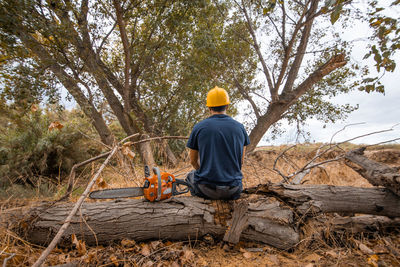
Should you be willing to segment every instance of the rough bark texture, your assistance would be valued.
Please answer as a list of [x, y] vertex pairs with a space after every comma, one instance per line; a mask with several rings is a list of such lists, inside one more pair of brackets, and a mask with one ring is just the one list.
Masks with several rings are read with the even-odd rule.
[[232, 215], [232, 218], [230, 226], [224, 237], [224, 241], [235, 244], [239, 242], [241, 233], [248, 225], [248, 203], [242, 201], [235, 205], [234, 206], [234, 211]]
[[364, 216], [346, 217], [336, 217], [331, 220], [328, 224], [330, 229], [336, 232], [346, 232], [350, 234], [359, 233], [371, 233], [382, 230], [387, 230], [389, 227], [394, 229], [400, 227], [400, 218], [389, 218], [384, 216], [362, 215]]
[[261, 185], [255, 188], [247, 189], [247, 193], [255, 193], [275, 196], [284, 201], [291, 206], [295, 207], [298, 213], [303, 214], [329, 213], [336, 212], [351, 214], [355, 213], [368, 214], [396, 217], [400, 217], [400, 198], [387, 189], [381, 188], [363, 188], [343, 186], [315, 185], [299, 185], [274, 184], [270, 185]]
[[351, 167], [353, 169], [370, 182], [373, 186], [383, 186], [387, 188], [391, 191], [398, 196], [400, 196], [400, 177], [399, 168], [395, 167], [390, 167], [386, 165], [369, 159], [362, 155], [365, 148], [356, 150], [346, 153], [345, 157], [348, 161], [345, 162], [347, 166]]
[[[199, 238], [205, 234], [209, 234], [222, 239], [230, 222], [233, 202], [211, 201], [193, 197], [176, 197], [167, 201], [155, 203], [134, 199], [121, 201], [84, 203], [80, 211], [71, 221], [70, 226], [62, 238], [60, 245], [67, 245], [71, 244], [70, 238], [73, 233], [90, 245], [99, 244], [105, 244], [124, 239], [132, 239], [138, 241], [157, 239], [182, 240]], [[283, 249], [291, 248], [299, 242], [299, 235], [293, 226], [293, 214], [290, 209], [281, 207], [280, 203], [269, 198], [261, 198], [249, 203], [247, 213], [249, 226], [244, 229], [240, 239], [261, 242]], [[45, 245], [49, 243], [71, 209], [73, 203], [63, 203], [46, 209], [34, 208], [28, 211], [26, 219], [30, 226], [26, 231], [26, 238], [32, 243]]]

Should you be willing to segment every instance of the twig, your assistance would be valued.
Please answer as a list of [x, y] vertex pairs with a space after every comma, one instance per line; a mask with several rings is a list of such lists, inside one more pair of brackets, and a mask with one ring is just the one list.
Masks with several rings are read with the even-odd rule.
[[365, 122], [360, 122], [362, 123], [356, 123], [345, 125], [342, 129], [338, 131], [333, 134], [330, 140], [330, 144], [332, 144], [332, 143], [334, 136], [343, 131], [348, 127], [358, 125], [365, 124]]
[[143, 139], [139, 141], [133, 142], [131, 145], [142, 143], [154, 140], [172, 139], [187, 139], [190, 137], [184, 136], [165, 136], [161, 137], [155, 137]]
[[297, 146], [298, 145], [293, 145], [287, 148], [279, 154], [277, 158], [275, 160], [273, 166], [273, 170], [277, 172], [280, 176], [282, 176], [285, 181], [285, 182], [289, 182], [288, 179], [288, 177], [283, 174], [276, 168], [276, 164], [277, 164], [279, 158], [283, 156], [287, 151]]
[[74, 165], [71, 169], [69, 177], [68, 186], [66, 193], [57, 201], [61, 201], [68, 198], [72, 192], [73, 186], [75, 179], [75, 173], [76, 169], [87, 164], [97, 160], [103, 158], [107, 156], [112, 152], [110, 151], [103, 153], [87, 160]]
[[76, 213], [78, 209], [82, 204], [85, 199], [89, 193], [94, 184], [106, 165], [112, 157], [117, 151], [119, 146], [115, 146], [109, 155], [100, 167], [96, 174], [95, 175], [86, 188], [84, 192], [79, 199], [68, 216], [67, 217], [64, 223], [61, 227], [58, 232], [49, 245], [42, 253], [38, 260], [31, 266], [34, 267], [38, 267], [42, 265], [47, 257], [51, 252], [57, 244], [64, 233], [68, 227], [71, 221], [71, 220]]
[[120, 141], [120, 144], [122, 144], [127, 141], [127, 140], [136, 136], [140, 134], [138, 133], [131, 135], [127, 137], [126, 137]]
[[399, 140], [400, 140], [400, 138], [396, 138], [391, 140], [390, 140], [377, 143], [365, 146], [365, 148], [369, 147], [383, 144], [393, 142]]
[[6, 254], [11, 255], [9, 257], [5, 258], [3, 263], [2, 267], [6, 267], [7, 265], [7, 261], [13, 258], [16, 254], [14, 253], [9, 254], [11, 253], [3, 253]]
[[77, 130], [78, 132], [87, 138], [101, 145], [106, 147], [106, 148], [110, 149], [113, 148], [108, 145], [100, 141], [99, 140], [88, 135], [78, 129]]
[[[73, 189], [75, 178], [75, 173], [76, 169], [92, 162], [97, 160], [108, 156], [111, 152], [112, 151], [108, 151], [108, 152], [103, 153], [87, 160], [80, 163], [74, 165], [71, 169], [71, 171], [69, 177], [68, 187], [66, 193], [56, 202], [64, 200], [70, 197], [71, 194]], [[140, 134], [136, 133], [125, 138], [120, 141], [119, 144], [122, 144], [129, 139], [138, 135]]]
[[[331, 136], [331, 141], [328, 148], [319, 153], [320, 149], [329, 145], [321, 145], [318, 149], [314, 157], [309, 161], [299, 170], [289, 175], [284, 175], [276, 168], [276, 164], [279, 158], [283, 156], [290, 149], [294, 147], [294, 146], [289, 147], [279, 154], [279, 155], [275, 160], [273, 169], [281, 176], [283, 177], [283, 181], [288, 182], [290, 178], [294, 177], [291, 183], [300, 183], [303, 178], [310, 172], [306, 172], [306, 171], [318, 166], [335, 161], [337, 161], [343, 158], [344, 154], [336, 157], [336, 158], [324, 161], [314, 164], [312, 164], [315, 160], [321, 157], [321, 156], [337, 147], [340, 148], [339, 146], [344, 143], [360, 138], [371, 135], [391, 131], [393, 131], [393, 128], [400, 124], [394, 124], [391, 128], [383, 130], [373, 132], [351, 138], [340, 142], [335, 144], [332, 144], [333, 137], [337, 134], [342, 131], [347, 127], [355, 125], [363, 124], [365, 123], [355, 123], [351, 124], [345, 126], [340, 130], [334, 133], [332, 137]], [[371, 146], [395, 141], [400, 140], [400, 138], [390, 140], [371, 145], [368, 146]], [[296, 177], [297, 175], [300, 175], [297, 180]]]

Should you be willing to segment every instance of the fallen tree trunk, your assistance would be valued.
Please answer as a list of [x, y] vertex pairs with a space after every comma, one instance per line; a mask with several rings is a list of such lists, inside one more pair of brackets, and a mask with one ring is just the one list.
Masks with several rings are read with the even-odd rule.
[[[301, 185], [271, 184], [248, 189], [245, 191], [268, 196], [249, 197], [239, 200], [244, 205], [237, 205], [238, 202], [210, 201], [195, 197], [175, 197], [169, 200], [155, 203], [134, 199], [84, 203], [78, 213], [70, 220], [70, 226], [60, 240], [60, 246], [70, 246], [72, 233], [90, 245], [105, 244], [126, 239], [141, 241], [156, 239], [183, 240], [195, 240], [209, 234], [220, 240], [224, 237], [225, 241], [234, 242], [245, 240], [262, 242], [281, 249], [288, 249], [298, 244], [300, 239], [297, 227], [303, 223], [305, 217], [313, 217], [319, 214], [336, 212], [349, 214], [360, 213], [394, 217], [400, 217], [400, 198], [384, 188], [363, 188], [317, 185]], [[50, 242], [63, 223], [74, 203], [61, 203], [50, 207], [33, 207], [25, 212], [25, 223], [19, 218], [19, 229], [24, 231], [26, 238], [32, 243], [45, 245]], [[361, 229], [369, 224], [377, 225], [377, 223], [397, 225], [399, 220], [380, 217], [374, 221], [369, 217], [356, 217], [344, 222], [330, 223], [337, 230], [350, 231], [352, 224]], [[1, 214], [2, 220], [10, 223], [16, 220]], [[299, 215], [295, 217], [294, 211]]]
[[369, 181], [372, 185], [377, 186], [383, 186], [387, 188], [391, 191], [398, 196], [400, 196], [400, 175], [398, 167], [390, 167], [386, 165], [369, 159], [363, 155], [364, 148], [348, 152], [345, 156], [346, 159], [345, 164], [357, 172], [363, 177]]
[[246, 193], [254, 193], [276, 197], [284, 201], [289, 205], [295, 208], [298, 213], [303, 214], [331, 213], [334, 212], [352, 214], [356, 213], [369, 214], [393, 217], [400, 217], [400, 197], [394, 194], [390, 191], [384, 188], [363, 188], [344, 186], [316, 185], [299, 185], [277, 184], [261, 185], [257, 187], [247, 189]]
[[397, 229], [400, 227], [400, 218], [393, 218], [393, 219], [383, 216], [363, 215], [361, 216], [347, 217], [343, 217], [339, 216], [335, 217], [327, 223], [325, 221], [325, 227], [326, 225], [331, 231], [351, 234], [360, 233], [373, 233], [379, 231], [384, 231], [388, 229], [388, 228]]
[[[124, 239], [131, 239], [137, 241], [156, 239], [183, 240], [195, 240], [206, 234], [210, 234], [221, 239], [226, 232], [232, 211], [233, 202], [211, 201], [193, 197], [176, 197], [167, 201], [155, 203], [135, 199], [101, 202], [84, 203], [77, 215], [73, 217], [67, 230], [61, 239], [59, 245], [64, 246], [71, 244], [71, 235], [75, 234], [78, 238], [84, 240], [88, 245], [105, 244]], [[283, 249], [291, 248], [299, 242], [299, 235], [293, 224], [293, 214], [291, 210], [280, 205], [278, 201], [267, 198], [263, 198], [249, 203], [246, 213], [248, 224], [240, 236], [241, 240], [258, 241]], [[45, 209], [35, 208], [28, 210], [26, 220], [30, 222], [30, 227], [25, 230], [26, 238], [32, 243], [44, 245], [48, 244], [59, 229], [74, 203], [65, 203]]]

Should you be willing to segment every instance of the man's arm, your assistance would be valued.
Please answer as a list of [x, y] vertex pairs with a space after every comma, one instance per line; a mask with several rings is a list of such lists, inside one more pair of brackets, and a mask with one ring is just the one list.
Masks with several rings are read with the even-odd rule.
[[246, 150], [246, 146], [243, 147], [242, 161], [242, 165], [243, 167], [245, 154]]
[[200, 168], [199, 161], [199, 155], [198, 151], [193, 149], [188, 149], [190, 150], [189, 152], [190, 162], [194, 169], [198, 170]]

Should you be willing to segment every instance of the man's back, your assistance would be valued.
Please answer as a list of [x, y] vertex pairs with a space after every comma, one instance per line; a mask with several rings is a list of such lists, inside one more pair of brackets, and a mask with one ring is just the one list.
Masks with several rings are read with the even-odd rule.
[[200, 184], [208, 184], [226, 186], [234, 186], [241, 185], [241, 181], [242, 177], [241, 168], [243, 152], [243, 147], [249, 144], [249, 139], [243, 125], [233, 119], [227, 115], [223, 114], [216, 114], [196, 124], [190, 136], [187, 146], [190, 148], [199, 152], [200, 162], [200, 167], [195, 173], [195, 181]]

